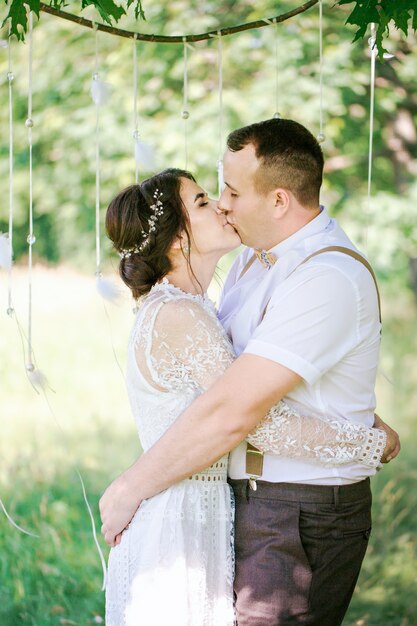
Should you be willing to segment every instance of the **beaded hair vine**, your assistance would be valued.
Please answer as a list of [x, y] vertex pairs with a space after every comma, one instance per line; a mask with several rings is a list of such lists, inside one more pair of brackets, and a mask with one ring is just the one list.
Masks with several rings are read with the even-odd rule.
[[161, 199], [163, 194], [157, 188], [153, 195], [155, 201], [151, 206], [150, 204], [151, 215], [148, 220], [148, 233], [144, 229], [142, 232], [142, 239], [141, 243], [133, 247], [125, 249], [120, 249], [119, 256], [123, 259], [128, 258], [133, 254], [142, 253], [149, 244], [150, 240], [151, 234], [156, 232], [157, 226], [158, 218], [163, 215], [163, 204]]

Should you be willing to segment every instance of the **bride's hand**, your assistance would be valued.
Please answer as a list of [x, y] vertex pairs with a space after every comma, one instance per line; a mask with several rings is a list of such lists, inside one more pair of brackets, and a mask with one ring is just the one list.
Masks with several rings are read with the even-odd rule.
[[102, 524], [101, 531], [107, 544], [113, 547], [120, 542], [121, 534], [127, 527], [138, 508], [140, 504], [135, 494], [135, 490], [131, 488], [128, 478], [127, 471], [113, 481], [106, 490], [99, 501], [99, 505]]
[[387, 439], [385, 449], [381, 459], [381, 463], [387, 463], [394, 459], [398, 455], [400, 451], [401, 447], [400, 441], [398, 433], [389, 426], [375, 413], [374, 416], [375, 416], [374, 427], [385, 431], [387, 435]]

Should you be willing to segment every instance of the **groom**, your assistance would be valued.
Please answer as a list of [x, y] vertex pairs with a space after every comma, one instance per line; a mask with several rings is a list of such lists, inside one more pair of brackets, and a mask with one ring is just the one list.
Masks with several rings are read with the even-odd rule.
[[[374, 388], [379, 349], [380, 325], [377, 289], [369, 269], [355, 254], [353, 244], [319, 204], [319, 193], [322, 181], [323, 157], [319, 144], [307, 129], [293, 121], [272, 119], [234, 131], [229, 137], [224, 162], [225, 187], [218, 204], [249, 249], [239, 255], [227, 279], [219, 315], [232, 340], [238, 358], [222, 377], [190, 406], [159, 441], [107, 489], [100, 503], [105, 539], [110, 545], [130, 520], [142, 500], [203, 469], [234, 448], [230, 461], [230, 479], [236, 495], [236, 612], [239, 626], [289, 625], [336, 626], [342, 623], [358, 576], [371, 529], [369, 477], [376, 471], [355, 461], [326, 468], [305, 459], [291, 459], [249, 451], [245, 442], [240, 443], [274, 404], [285, 397], [304, 413], [343, 418], [356, 423], [372, 425], [375, 401]], [[397, 434], [387, 428], [388, 438], [382, 461], [388, 461], [399, 453]], [[380, 459], [382, 450], [375, 449], [375, 459]]]

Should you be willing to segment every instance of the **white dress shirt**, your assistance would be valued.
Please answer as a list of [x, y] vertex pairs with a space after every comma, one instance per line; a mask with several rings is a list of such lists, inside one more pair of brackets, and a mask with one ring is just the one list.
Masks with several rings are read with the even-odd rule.
[[[271, 249], [278, 259], [269, 271], [256, 259], [240, 279], [240, 275], [254, 251], [248, 248], [235, 260], [225, 283], [219, 310], [219, 318], [232, 340], [235, 351], [238, 356], [243, 352], [258, 355], [281, 364], [300, 375], [303, 381], [284, 399], [303, 414], [346, 419], [369, 426], [373, 425], [375, 402], [374, 388], [380, 345], [380, 328], [377, 295], [372, 277], [363, 264], [345, 254], [334, 252], [319, 255], [298, 268], [305, 258], [317, 250], [334, 245], [356, 249], [337, 223], [324, 208], [318, 216], [290, 237]], [[262, 480], [274, 482], [293, 482], [332, 485], [347, 484], [361, 480], [375, 473], [375, 470], [355, 462], [335, 467], [327, 467], [310, 460], [294, 459], [265, 454]], [[229, 476], [235, 479], [247, 478], [245, 471], [246, 443], [242, 442], [230, 455]]]

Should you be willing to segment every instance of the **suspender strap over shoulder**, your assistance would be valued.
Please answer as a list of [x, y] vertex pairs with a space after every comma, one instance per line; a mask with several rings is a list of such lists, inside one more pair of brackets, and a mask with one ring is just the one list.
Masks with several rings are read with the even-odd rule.
[[[291, 271], [286, 278], [290, 276], [301, 266], [314, 257], [327, 252], [339, 252], [348, 255], [364, 265], [371, 275], [375, 285], [377, 295], [379, 315], [379, 321], [382, 322], [381, 309], [381, 304], [380, 295], [375, 274], [369, 262], [361, 255], [352, 249], [340, 246], [329, 246], [316, 251], [308, 256]], [[261, 319], [262, 321], [266, 313], [270, 300], [268, 300], [263, 312]]]
[[[361, 255], [355, 251], [349, 248], [341, 246], [329, 246], [316, 251], [305, 258], [301, 263], [297, 265], [287, 277], [294, 273], [300, 266], [305, 264], [314, 257], [327, 252], [337, 252], [345, 254], [353, 258], [364, 265], [371, 275], [375, 285], [378, 300], [379, 320], [381, 323], [381, 306], [380, 295], [374, 271], [368, 261]], [[246, 461], [246, 473], [250, 475], [250, 485], [252, 489], [256, 489], [256, 477], [261, 477], [263, 469], [263, 453], [247, 442]], [[264, 318], [269, 302], [269, 300], [264, 309], [261, 320]], [[249, 268], [245, 267], [243, 273]], [[251, 264], [254, 259], [251, 259]]]
[[380, 323], [382, 319], [381, 312], [381, 304], [380, 295], [377, 283], [376, 277], [372, 268], [368, 261], [361, 255], [355, 251], [349, 248], [340, 246], [329, 246], [313, 253], [304, 259], [291, 273], [291, 274], [302, 265], [314, 257], [327, 252], [339, 252], [347, 255], [353, 258], [364, 265], [371, 275], [373, 279], [375, 286], [378, 300], [379, 318]]

